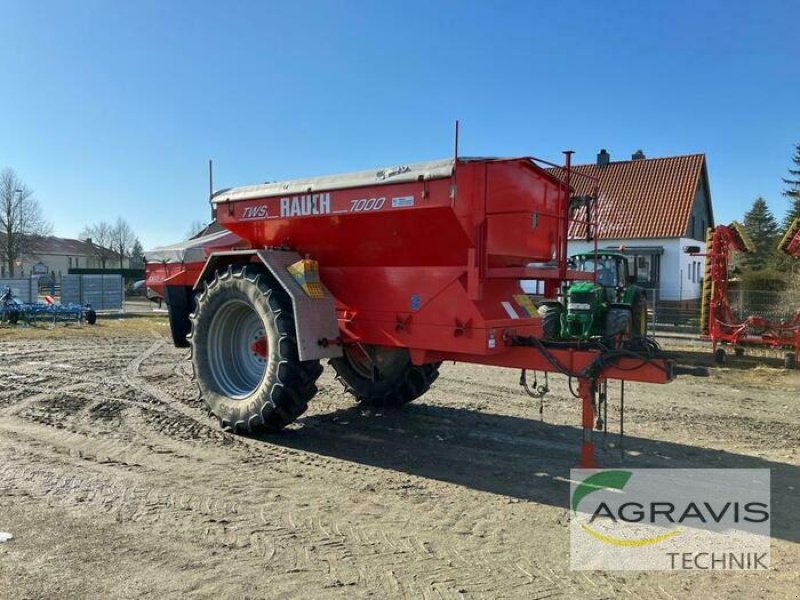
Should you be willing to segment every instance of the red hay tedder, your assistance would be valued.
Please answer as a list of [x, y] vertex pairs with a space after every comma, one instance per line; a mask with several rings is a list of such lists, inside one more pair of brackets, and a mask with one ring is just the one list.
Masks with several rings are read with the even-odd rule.
[[[191, 359], [204, 403], [224, 427], [243, 432], [279, 430], [303, 413], [316, 390], [315, 382], [322, 370], [319, 359], [329, 359], [341, 382], [365, 406], [400, 407], [427, 392], [444, 360], [514, 368], [524, 370], [561, 373], [577, 380], [577, 395], [582, 399], [583, 440], [580, 465], [593, 466], [592, 428], [603, 422], [608, 380], [668, 383], [674, 375], [673, 366], [652, 341], [621, 335], [612, 340], [549, 341], [543, 338], [542, 319], [532, 298], [521, 291], [520, 280], [539, 280], [548, 299], [564, 298], [565, 282], [593, 278], [595, 274], [568, 269], [567, 234], [570, 216], [570, 153], [566, 153], [562, 179], [550, 175], [531, 158], [485, 159], [454, 158], [376, 170], [220, 190], [211, 197], [217, 221], [226, 230], [212, 236], [148, 253], [148, 286], [167, 300], [175, 344], [192, 347]], [[593, 206], [596, 197], [580, 201]]]
[[[742, 225], [734, 221], [729, 225], [720, 225], [708, 231], [705, 256], [705, 268], [701, 304], [701, 322], [702, 338], [712, 342], [715, 359], [719, 364], [725, 361], [725, 345], [732, 345], [737, 355], [743, 353], [746, 346], [758, 346], [786, 350], [784, 364], [786, 368], [795, 368], [797, 355], [800, 351], [800, 307], [791, 319], [777, 322], [754, 314], [743, 319], [738, 317], [729, 302], [729, 261], [734, 251], [749, 253], [755, 249]], [[800, 218], [794, 220], [780, 241], [778, 248], [790, 256], [800, 257]]]

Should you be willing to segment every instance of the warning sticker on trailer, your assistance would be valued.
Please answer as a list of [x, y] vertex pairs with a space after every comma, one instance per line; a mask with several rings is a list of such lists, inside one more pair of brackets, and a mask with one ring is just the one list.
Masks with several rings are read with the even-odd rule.
[[513, 296], [514, 300], [528, 317], [534, 317], [538, 316], [538, 311], [537, 307], [531, 298], [531, 297], [526, 294], [518, 294]]
[[392, 208], [396, 208], [411, 207], [415, 205], [415, 199], [413, 195], [409, 196], [395, 197], [392, 198]]
[[513, 319], [518, 319], [520, 318], [518, 314], [511, 303], [506, 301], [502, 301], [501, 304], [510, 318]]

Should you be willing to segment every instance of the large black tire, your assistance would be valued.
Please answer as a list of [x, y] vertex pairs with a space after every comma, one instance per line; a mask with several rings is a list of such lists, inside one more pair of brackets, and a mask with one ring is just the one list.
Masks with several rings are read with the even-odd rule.
[[632, 335], [640, 337], [644, 337], [647, 336], [648, 321], [647, 302], [646, 296], [643, 291], [639, 291], [635, 295], [631, 311], [632, 313]]
[[[168, 307], [168, 311], [170, 331], [173, 343], [177, 347], [189, 347], [189, 342], [187, 338], [191, 331], [190, 315], [196, 307], [193, 289], [189, 286], [171, 285], [167, 285], [164, 289], [165, 299]], [[162, 305], [159, 299], [159, 307]]]
[[629, 337], [632, 327], [632, 314], [628, 309], [620, 308], [613, 308], [609, 310], [607, 317], [605, 332], [606, 337], [611, 338], [618, 336]]
[[174, 307], [170, 306], [168, 312], [170, 332], [174, 346], [180, 348], [185, 348], [191, 346], [188, 337], [191, 332], [190, 312], [185, 307]]
[[20, 314], [18, 310], [12, 310], [7, 313], [8, 322], [13, 325], [15, 325], [18, 323]]
[[561, 338], [561, 308], [554, 305], [544, 305], [539, 308], [539, 314], [542, 318], [543, 340], [555, 340]]
[[726, 352], [724, 348], [717, 348], [714, 352], [714, 359], [715, 363], [721, 365], [726, 362]]
[[[290, 298], [272, 278], [253, 265], [230, 267], [217, 273], [197, 299], [197, 308], [191, 316], [192, 331], [189, 337], [191, 348], [190, 356], [203, 402], [224, 428], [239, 432], [278, 431], [302, 414], [317, 390], [315, 383], [322, 371], [319, 361], [299, 361], [294, 319]], [[256, 348], [266, 339], [266, 347]]]
[[92, 325], [96, 324], [97, 316], [96, 311], [92, 309], [87, 309], [84, 314], [87, 324]]
[[418, 366], [412, 364], [409, 353], [406, 349], [381, 347], [358, 344], [344, 346], [344, 356], [331, 359], [330, 364], [336, 371], [338, 380], [343, 384], [345, 391], [353, 395], [360, 404], [380, 408], [398, 408], [412, 401], [426, 393], [439, 374], [438, 369], [441, 363], [430, 363]]

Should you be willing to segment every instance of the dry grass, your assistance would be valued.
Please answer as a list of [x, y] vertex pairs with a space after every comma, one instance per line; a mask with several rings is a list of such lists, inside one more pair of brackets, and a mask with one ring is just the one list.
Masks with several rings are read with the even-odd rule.
[[740, 379], [749, 383], [770, 385], [778, 385], [785, 383], [796, 385], [800, 380], [800, 373], [782, 368], [776, 368], [765, 365], [758, 365], [749, 369], [741, 371]]
[[169, 335], [169, 327], [166, 315], [130, 315], [118, 316], [99, 316], [95, 325], [71, 323], [56, 323], [37, 322], [30, 325], [24, 324], [10, 325], [5, 323], [0, 326], [0, 341], [10, 341], [16, 339], [43, 338], [97, 338], [149, 334], [163, 336]]

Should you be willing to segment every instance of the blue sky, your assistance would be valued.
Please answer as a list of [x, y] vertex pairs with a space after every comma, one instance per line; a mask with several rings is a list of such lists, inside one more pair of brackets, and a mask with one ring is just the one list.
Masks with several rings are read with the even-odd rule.
[[462, 154], [506, 155], [529, 154], [558, 160], [561, 149], [575, 149], [577, 162], [591, 162], [602, 146], [620, 160], [641, 147], [649, 157], [706, 152], [717, 221], [739, 218], [757, 195], [763, 195], [780, 218], [788, 204], [780, 194], [794, 145], [800, 141], [800, 54], [797, 43], [800, 2], [669, 1], [657, 2], [380, 2], [376, 1], [284, 2], [93, 1], [4, 0], [0, 52], [0, 167], [11, 166], [32, 189], [59, 236], [76, 236], [84, 224], [125, 217], [147, 247], [181, 240], [192, 221], [207, 218], [207, 159], [214, 158], [217, 188], [448, 156], [452, 151], [453, 120], [462, 120]]

